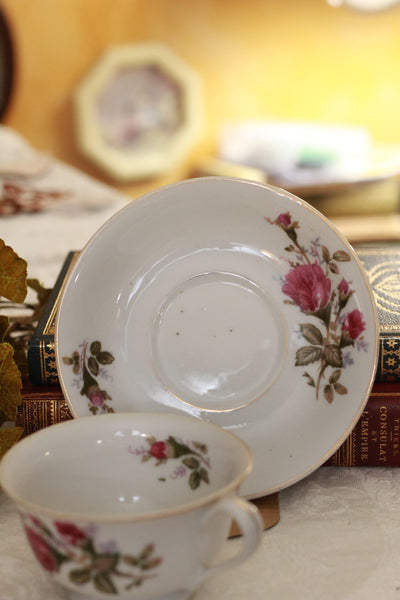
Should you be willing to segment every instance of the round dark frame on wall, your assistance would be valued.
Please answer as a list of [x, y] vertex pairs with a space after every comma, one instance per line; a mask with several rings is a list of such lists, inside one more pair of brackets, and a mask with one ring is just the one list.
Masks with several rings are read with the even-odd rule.
[[9, 27], [5, 15], [0, 5], [0, 120], [2, 119], [9, 104], [14, 80], [14, 56], [12, 40]]

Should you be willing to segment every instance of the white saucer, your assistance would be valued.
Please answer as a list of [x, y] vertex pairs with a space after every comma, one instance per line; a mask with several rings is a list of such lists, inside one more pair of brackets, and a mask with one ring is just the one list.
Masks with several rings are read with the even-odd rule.
[[183, 412], [214, 422], [236, 433], [249, 445], [254, 457], [254, 470], [242, 488], [243, 495], [253, 498], [277, 491], [301, 479], [324, 462], [346, 438], [362, 413], [375, 375], [378, 347], [378, 324], [371, 289], [355, 252], [329, 221], [307, 203], [280, 189], [247, 181], [227, 178], [202, 178], [185, 181], [156, 190], [135, 201], [111, 218], [85, 246], [66, 284], [59, 309], [56, 328], [57, 367], [63, 392], [75, 417], [110, 411], [156, 411]]

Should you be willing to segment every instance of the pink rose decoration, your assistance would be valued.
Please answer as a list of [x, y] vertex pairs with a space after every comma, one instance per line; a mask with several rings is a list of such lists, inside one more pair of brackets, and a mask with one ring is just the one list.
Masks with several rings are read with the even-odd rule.
[[284, 227], [289, 227], [291, 223], [291, 217], [289, 213], [282, 213], [277, 217], [276, 222], [279, 224]]
[[326, 306], [330, 300], [331, 290], [331, 280], [327, 277], [319, 264], [315, 263], [313, 264], [299, 265], [290, 270], [285, 277], [285, 281], [282, 287], [283, 293], [290, 297], [299, 307], [303, 312], [314, 312]]
[[88, 393], [88, 397], [90, 402], [95, 406], [100, 407], [104, 404], [105, 400], [104, 396], [99, 388], [95, 389], [95, 390]]
[[348, 294], [349, 289], [349, 285], [347, 281], [343, 277], [341, 281], [339, 284], [338, 289], [340, 293], [344, 295]]
[[50, 547], [48, 545], [38, 533], [29, 527], [26, 526], [25, 529], [26, 536], [36, 558], [40, 564], [46, 571], [53, 572], [58, 570], [59, 566], [54, 554]]
[[155, 441], [151, 446], [150, 450], [150, 454], [154, 457], [158, 459], [166, 459], [167, 457], [167, 446], [166, 442], [162, 441]]
[[343, 329], [349, 334], [350, 338], [354, 340], [358, 338], [361, 333], [365, 330], [366, 325], [363, 319], [363, 315], [358, 309], [354, 309], [354, 310], [347, 314], [343, 324]]
[[69, 544], [76, 545], [81, 541], [85, 540], [87, 537], [85, 533], [80, 529], [72, 523], [56, 521], [55, 526], [57, 530], [60, 534]]

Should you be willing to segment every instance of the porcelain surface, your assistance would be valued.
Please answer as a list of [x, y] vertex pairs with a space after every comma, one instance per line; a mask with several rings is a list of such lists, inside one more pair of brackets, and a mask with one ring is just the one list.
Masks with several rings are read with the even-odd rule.
[[304, 201], [280, 189], [243, 180], [224, 178], [204, 178], [185, 181], [156, 190], [130, 204], [107, 222], [86, 245], [69, 278], [62, 297], [56, 325], [56, 358], [61, 385], [75, 417], [107, 412], [158, 411], [185, 413], [217, 424], [237, 434], [249, 445], [254, 457], [254, 470], [241, 489], [245, 496], [258, 497], [293, 484], [323, 463], [343, 442], [361, 414], [374, 379], [378, 347], [377, 317], [371, 289], [355, 251], [325, 217]]
[[[111, 596], [123, 599], [185, 600], [210, 575], [239, 564], [255, 551], [261, 539], [262, 525], [257, 509], [247, 501], [238, 497], [238, 488], [251, 469], [252, 459], [248, 448], [239, 438], [217, 426], [185, 415], [168, 415], [156, 413], [115, 413], [92, 418], [75, 419], [43, 430], [24, 439], [10, 451], [1, 463], [0, 479], [3, 489], [17, 504], [27, 539], [38, 562], [54, 581], [69, 591], [72, 598], [105, 598]], [[236, 520], [243, 535], [243, 548], [233, 556], [224, 559], [219, 555], [228, 537], [232, 520]]]

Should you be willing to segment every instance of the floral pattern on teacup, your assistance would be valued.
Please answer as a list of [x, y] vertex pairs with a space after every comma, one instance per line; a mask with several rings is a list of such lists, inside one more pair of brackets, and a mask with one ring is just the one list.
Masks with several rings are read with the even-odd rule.
[[[348, 390], [340, 381], [343, 368], [351, 366], [354, 362], [352, 351], [369, 350], [363, 335], [366, 325], [362, 312], [357, 307], [351, 307], [352, 297], [354, 292], [349, 281], [340, 275], [340, 264], [351, 260], [350, 254], [343, 250], [330, 251], [319, 239], [312, 240], [308, 249], [300, 243], [297, 232], [300, 228], [299, 222], [292, 220], [291, 213], [280, 213], [275, 220], [265, 217], [266, 222], [281, 228], [291, 242], [284, 249], [290, 256], [287, 260], [291, 268], [281, 281], [281, 290], [288, 299], [284, 302], [298, 307], [302, 313], [308, 317], [307, 321], [299, 323], [299, 334], [307, 343], [296, 350], [295, 366], [311, 366], [303, 373], [308, 385], [314, 388], [317, 400], [322, 389], [325, 400], [330, 404], [334, 399], [335, 394], [346, 395]], [[312, 373], [312, 366], [316, 367]]]
[[100, 593], [117, 595], [122, 590], [128, 590], [142, 585], [146, 580], [157, 576], [156, 568], [161, 564], [163, 559], [155, 554], [154, 544], [149, 543], [136, 555], [121, 553], [118, 549], [116, 543], [112, 540], [105, 544], [97, 543], [95, 535], [96, 531], [94, 527], [82, 528], [70, 522], [56, 520], [49, 526], [36, 516], [28, 514], [22, 516], [26, 536], [36, 558], [43, 568], [50, 573], [55, 573], [64, 570], [69, 581], [76, 586], [91, 585]]
[[80, 394], [87, 397], [89, 410], [92, 414], [103, 413], [111, 413], [115, 411], [108, 403], [113, 399], [106, 390], [100, 387], [99, 382], [100, 378], [107, 379], [108, 377], [106, 366], [111, 364], [114, 360], [114, 356], [110, 352], [102, 350], [102, 345], [100, 341], [94, 341], [89, 344], [85, 341], [80, 345], [78, 350], [74, 350], [71, 356], [66, 356], [62, 358], [64, 364], [72, 366], [73, 373], [77, 376], [77, 383], [80, 388]]
[[[209, 484], [209, 471], [211, 468], [210, 460], [207, 455], [208, 451], [207, 445], [196, 441], [188, 442], [184, 442], [176, 439], [176, 437], [170, 435], [164, 440], [159, 440], [154, 437], [147, 437], [147, 446], [136, 448], [129, 446], [129, 452], [134, 455], [141, 456], [142, 462], [151, 460], [155, 460], [155, 467], [168, 462], [178, 460], [178, 465], [174, 465], [172, 470], [169, 474], [169, 479], [176, 479], [185, 477], [189, 474], [188, 482], [191, 489], [195, 490], [203, 483]], [[165, 481], [166, 477], [160, 477], [159, 481]]]

